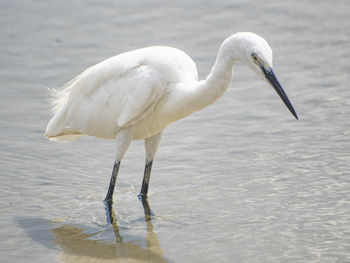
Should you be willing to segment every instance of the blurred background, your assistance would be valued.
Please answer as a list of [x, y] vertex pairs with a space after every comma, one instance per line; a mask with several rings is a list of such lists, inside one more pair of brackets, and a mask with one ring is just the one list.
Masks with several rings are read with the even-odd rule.
[[[349, 75], [350, 1], [300, 0], [291, 2], [271, 0], [261, 2], [244, 0], [216, 1], [117, 1], [15, 0], [0, 2], [0, 215], [0, 255], [4, 262], [294, 262], [350, 262], [350, 188], [349, 184], [350, 164], [350, 102]], [[200, 79], [205, 78], [214, 62], [219, 46], [224, 39], [237, 31], [252, 31], [264, 37], [273, 49], [275, 71], [301, 119], [296, 122], [271, 88], [244, 65], [235, 65], [231, 86], [222, 98], [207, 108], [169, 126], [165, 131], [153, 168], [148, 202], [154, 214], [149, 221], [137, 196], [141, 186], [144, 163], [143, 141], [137, 141], [132, 144], [122, 163], [116, 187], [114, 209], [117, 221], [113, 226], [107, 223], [103, 202], [114, 161], [114, 141], [86, 137], [69, 144], [51, 143], [42, 136], [50, 116], [50, 96], [48, 88], [59, 88], [88, 67], [102, 60], [125, 51], [152, 45], [167, 45], [182, 49], [196, 61]]]

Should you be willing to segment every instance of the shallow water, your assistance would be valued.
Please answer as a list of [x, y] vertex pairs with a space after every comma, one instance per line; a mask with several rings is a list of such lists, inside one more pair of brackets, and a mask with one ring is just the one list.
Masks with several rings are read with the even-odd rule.
[[[290, 3], [272, 0], [261, 3], [254, 1], [227, 1], [221, 3], [206, 1], [177, 1], [168, 5], [162, 1], [44, 1], [0, 1], [0, 91], [0, 165], [0, 252], [2, 262], [307, 262], [350, 262], [350, 135], [349, 42], [350, 38], [349, 1], [294, 1]], [[275, 53], [275, 70], [300, 117], [299, 121], [294, 120], [272, 89], [242, 65], [235, 66], [232, 86], [220, 100], [202, 111], [169, 126], [164, 134], [152, 173], [149, 202], [153, 215], [149, 217], [136, 196], [141, 185], [144, 160], [143, 142], [139, 141], [133, 143], [122, 162], [113, 206], [116, 222], [108, 225], [103, 202], [113, 164], [114, 142], [87, 137], [69, 144], [58, 144], [47, 141], [42, 135], [50, 117], [47, 88], [59, 87], [89, 66], [103, 59], [127, 50], [150, 45], [170, 45], [184, 50], [196, 61], [200, 77], [204, 78], [211, 68], [220, 42], [235, 31], [252, 31], [260, 34], [268, 40]]]

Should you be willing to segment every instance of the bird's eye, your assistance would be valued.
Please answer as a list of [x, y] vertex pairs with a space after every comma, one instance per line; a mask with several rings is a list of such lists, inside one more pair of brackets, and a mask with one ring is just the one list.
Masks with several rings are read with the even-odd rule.
[[256, 53], [251, 53], [251, 56], [255, 63], [256, 62], [258, 61], [258, 57]]

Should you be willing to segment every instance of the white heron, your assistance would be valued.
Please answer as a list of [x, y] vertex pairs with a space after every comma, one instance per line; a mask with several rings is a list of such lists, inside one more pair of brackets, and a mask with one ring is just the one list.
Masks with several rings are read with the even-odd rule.
[[196, 66], [192, 59], [182, 51], [175, 48], [160, 46], [154, 46], [135, 50], [123, 53], [105, 60], [87, 69], [65, 85], [62, 90], [54, 92], [53, 101], [53, 111], [54, 115], [47, 125], [45, 136], [51, 140], [60, 142], [71, 141], [85, 135], [115, 140], [116, 148], [115, 162], [107, 194], [105, 200], [112, 201], [113, 193], [120, 163], [132, 140], [144, 139], [145, 143], [146, 159], [143, 181], [139, 197], [144, 200], [147, 196], [153, 159], [158, 148], [162, 133], [168, 124], [185, 117], [211, 104], [221, 97], [230, 84], [234, 63], [241, 61], [248, 65], [253, 71], [271, 84], [295, 118], [299, 119], [285, 92], [276, 77], [272, 68], [272, 51], [266, 40], [256, 34], [249, 32], [238, 32], [229, 37], [221, 44], [215, 63], [206, 79], [199, 81]]

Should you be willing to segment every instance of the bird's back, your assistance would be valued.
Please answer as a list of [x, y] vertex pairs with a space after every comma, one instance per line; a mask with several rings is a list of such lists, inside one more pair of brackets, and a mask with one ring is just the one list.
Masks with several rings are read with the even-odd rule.
[[52, 140], [61, 141], [67, 141], [76, 139], [85, 134], [105, 138], [113, 138], [120, 129], [130, 126], [145, 118], [152, 113], [157, 104], [168, 91], [170, 84], [193, 81], [198, 79], [197, 70], [193, 60], [180, 50], [168, 47], [156, 46], [130, 51], [105, 60], [87, 69], [70, 82], [60, 91], [54, 92], [53, 107], [54, 115], [47, 126], [45, 135]]

